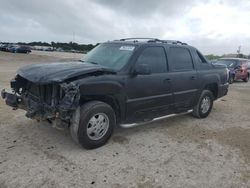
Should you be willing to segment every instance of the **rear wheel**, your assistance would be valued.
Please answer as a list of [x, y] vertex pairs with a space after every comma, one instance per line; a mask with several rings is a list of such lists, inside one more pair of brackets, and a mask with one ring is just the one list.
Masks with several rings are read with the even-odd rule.
[[211, 111], [213, 104], [214, 97], [211, 91], [207, 90], [203, 90], [201, 94], [198, 102], [196, 106], [194, 107], [192, 115], [198, 118], [206, 118], [208, 116]]
[[116, 123], [115, 113], [114, 112], [111, 106], [105, 103], [97, 101], [92, 101], [83, 105], [80, 109], [80, 120], [78, 125], [73, 123], [70, 128], [72, 137], [76, 141], [85, 148], [88, 149], [93, 149], [99, 147], [103, 145], [108, 141], [111, 136]]

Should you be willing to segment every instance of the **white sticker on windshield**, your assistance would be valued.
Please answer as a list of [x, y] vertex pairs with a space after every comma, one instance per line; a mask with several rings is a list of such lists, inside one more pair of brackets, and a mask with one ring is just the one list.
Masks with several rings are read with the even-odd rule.
[[135, 47], [133, 46], [121, 46], [120, 49], [121, 50], [133, 51]]

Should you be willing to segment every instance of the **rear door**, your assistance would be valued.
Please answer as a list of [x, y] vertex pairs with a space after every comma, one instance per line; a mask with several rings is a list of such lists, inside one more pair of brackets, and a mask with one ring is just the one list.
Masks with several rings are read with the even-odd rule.
[[198, 89], [197, 74], [191, 54], [190, 50], [188, 48], [180, 46], [180, 47], [173, 46], [168, 48], [168, 61], [170, 69], [171, 74], [173, 75], [172, 78], [173, 91], [174, 99], [174, 103], [175, 109], [180, 110], [184, 110], [189, 108], [193, 106]]
[[168, 113], [170, 109], [170, 105], [173, 103], [173, 99], [170, 79], [167, 72], [168, 69], [165, 50], [162, 46], [149, 46], [151, 47], [146, 47], [140, 52], [138, 57], [134, 64], [135, 67], [140, 64], [145, 64], [151, 69], [151, 74], [147, 75], [131, 75], [127, 78], [126, 87], [128, 97], [127, 104], [127, 117], [131, 117], [135, 119], [145, 119], [160, 116]]

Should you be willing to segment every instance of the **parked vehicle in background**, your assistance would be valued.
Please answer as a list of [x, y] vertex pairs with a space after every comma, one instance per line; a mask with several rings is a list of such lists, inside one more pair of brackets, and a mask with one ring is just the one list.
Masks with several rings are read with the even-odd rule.
[[8, 47], [8, 51], [14, 53], [16, 53], [16, 49], [20, 46], [18, 45], [11, 45]]
[[10, 47], [9, 50], [10, 52], [15, 53], [30, 53], [31, 51], [32, 50], [28, 47], [26, 46], [14, 45]]
[[247, 63], [247, 70], [249, 76], [250, 74], [250, 60], [248, 60]]
[[3, 51], [8, 52], [9, 50], [10, 45], [8, 44], [2, 44], [0, 47], [0, 51]]
[[15, 53], [29, 53], [31, 52], [31, 48], [27, 46], [15, 44], [1, 44], [0, 47], [0, 51], [10, 52]]
[[19, 69], [11, 82], [12, 94], [2, 90], [1, 94], [7, 104], [15, 109], [24, 109], [28, 118], [53, 122], [55, 126], [59, 126], [70, 129], [72, 137], [76, 142], [89, 149], [100, 147], [106, 143], [112, 134], [114, 128], [118, 125], [129, 127], [154, 121], [178, 114], [191, 112], [196, 118], [206, 118], [211, 112], [214, 100], [224, 96], [228, 91], [228, 70], [225, 65], [219, 65], [208, 62], [200, 52], [195, 48], [179, 41], [171, 41], [167, 40], [132, 38], [133, 39], [122, 39], [101, 44], [93, 49], [78, 62], [38, 64], [25, 66]]
[[226, 65], [229, 70], [229, 83], [231, 84], [236, 80], [243, 80], [244, 82], [248, 82], [250, 73], [249, 70], [249, 64], [250, 64], [248, 59], [236, 58], [220, 58], [222, 59], [218, 59], [215, 63], [217, 64], [221, 64]]

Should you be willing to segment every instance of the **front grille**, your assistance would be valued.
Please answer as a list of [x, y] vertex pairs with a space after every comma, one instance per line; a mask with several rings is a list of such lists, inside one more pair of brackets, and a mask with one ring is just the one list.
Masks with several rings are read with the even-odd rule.
[[38, 102], [52, 106], [57, 104], [59, 99], [62, 98], [62, 90], [61, 90], [59, 85], [55, 84], [51, 84], [41, 85], [33, 83], [25, 79], [18, 75], [15, 79], [16, 83], [14, 84], [16, 85], [15, 88], [13, 88], [18, 94], [23, 95], [37, 102]]
[[29, 94], [38, 99], [40, 102], [45, 103], [49, 105], [53, 104], [52, 103], [53, 89], [53, 85], [49, 84], [51, 85], [41, 85], [31, 84], [29, 88], [28, 89], [28, 94]]

